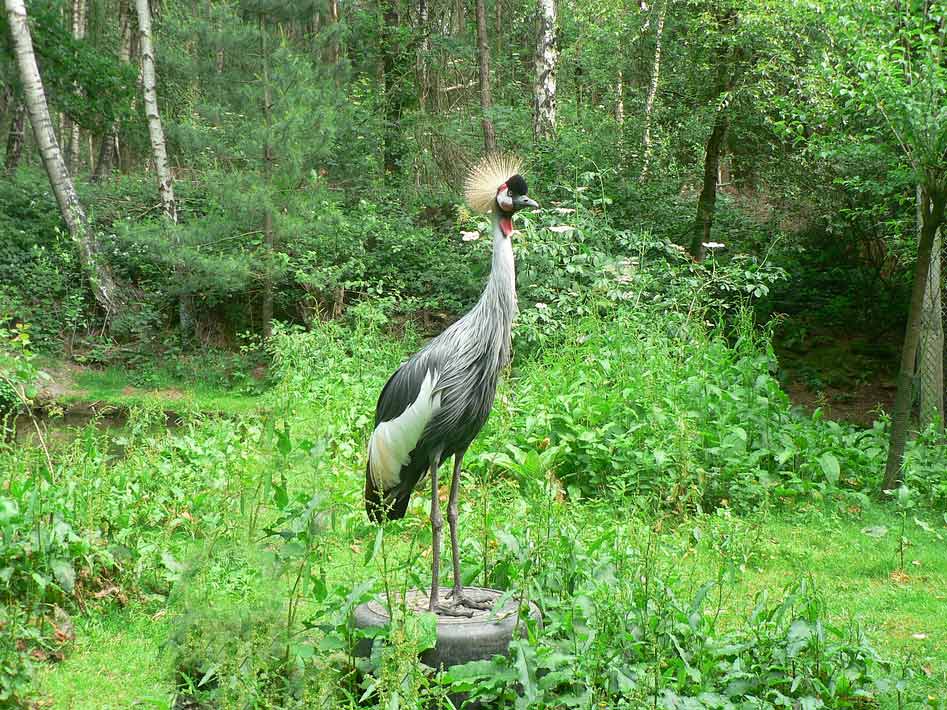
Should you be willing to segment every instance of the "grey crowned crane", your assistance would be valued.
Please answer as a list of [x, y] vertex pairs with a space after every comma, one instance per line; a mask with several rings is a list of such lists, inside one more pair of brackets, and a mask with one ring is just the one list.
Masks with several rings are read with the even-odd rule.
[[[412, 492], [429, 472], [431, 481], [431, 521], [433, 540], [433, 566], [429, 610], [438, 614], [468, 616], [485, 605], [463, 596], [457, 535], [458, 497], [463, 455], [485, 423], [493, 405], [499, 373], [511, 360], [511, 325], [517, 310], [513, 248], [511, 244], [513, 214], [520, 209], [539, 206], [529, 197], [519, 161], [511, 156], [489, 155], [469, 172], [465, 182], [465, 197], [472, 210], [490, 214], [494, 239], [491, 273], [477, 305], [399, 367], [383, 388], [376, 407], [375, 428], [369, 441], [365, 491], [366, 512], [375, 524], [404, 517]], [[453, 581], [449, 605], [439, 600], [439, 562], [443, 521], [438, 496], [438, 470], [442, 462], [453, 456], [454, 464], [447, 515], [451, 538]]]

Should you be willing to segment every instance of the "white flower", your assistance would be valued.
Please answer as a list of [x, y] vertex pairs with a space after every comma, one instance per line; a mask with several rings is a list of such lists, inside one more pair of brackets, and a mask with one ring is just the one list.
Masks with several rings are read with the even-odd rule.
[[554, 210], [559, 214], [571, 214], [575, 212], [576, 210], [572, 208], [568, 208], [558, 207]]
[[480, 235], [479, 231], [462, 231], [461, 233], [463, 241], [467, 242], [472, 241], [479, 239]]
[[721, 249], [725, 247], [725, 244], [711, 241], [712, 242], [701, 243], [704, 248], [712, 250]]
[[551, 231], [557, 233], [563, 233], [575, 230], [575, 227], [567, 225], [559, 225], [557, 226], [552, 226], [548, 228]]
[[536, 308], [540, 310], [544, 310], [548, 309], [548, 305], [546, 303], [542, 302], [537, 302], [535, 305]]

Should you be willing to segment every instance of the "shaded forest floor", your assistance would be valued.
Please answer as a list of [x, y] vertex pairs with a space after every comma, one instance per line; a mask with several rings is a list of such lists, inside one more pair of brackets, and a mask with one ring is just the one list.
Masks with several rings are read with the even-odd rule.
[[811, 412], [818, 408], [822, 409], [826, 417], [868, 427], [883, 412], [891, 412], [895, 396], [897, 352], [892, 344], [880, 345], [871, 335], [842, 335], [825, 328], [801, 340], [776, 337], [774, 344], [780, 366], [779, 376], [785, 390], [794, 403]]

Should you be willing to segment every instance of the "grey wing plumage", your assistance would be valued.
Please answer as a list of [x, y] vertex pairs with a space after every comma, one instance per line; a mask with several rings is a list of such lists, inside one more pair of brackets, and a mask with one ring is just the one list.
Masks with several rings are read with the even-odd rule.
[[[493, 404], [499, 371], [509, 356], [501, 339], [485, 338], [470, 319], [460, 319], [401, 366], [386, 383], [377, 403], [375, 429], [369, 447], [369, 460], [366, 472], [366, 506], [370, 517], [375, 520], [403, 517], [411, 494], [430, 466], [466, 449], [485, 423]], [[425, 391], [425, 383], [432, 387], [430, 401]], [[417, 427], [423, 417], [423, 428]], [[378, 465], [384, 458], [386, 465]]]

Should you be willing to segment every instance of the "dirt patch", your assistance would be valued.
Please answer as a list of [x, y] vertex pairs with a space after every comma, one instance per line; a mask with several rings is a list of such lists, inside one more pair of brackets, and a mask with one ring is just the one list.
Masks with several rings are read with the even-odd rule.
[[865, 335], [851, 335], [822, 331], [808, 334], [803, 338], [788, 339], [785, 333], [778, 333], [774, 345], [780, 365], [783, 386], [793, 403], [810, 412], [820, 407], [827, 418], [870, 427], [881, 413], [892, 411], [896, 391], [895, 376], [897, 352], [890, 344]]
[[866, 427], [870, 427], [879, 416], [881, 411], [888, 412], [892, 411], [895, 395], [895, 386], [893, 382], [860, 384], [845, 389], [829, 386], [815, 390], [801, 382], [789, 382], [784, 387], [791, 401], [811, 413], [820, 407], [828, 419], [843, 421]]
[[144, 389], [129, 385], [121, 390], [120, 394], [125, 397], [135, 397], [145, 395], [159, 400], [176, 401], [184, 400], [188, 397], [185, 392], [177, 388], [153, 389]]
[[81, 366], [67, 362], [61, 362], [52, 367], [42, 368], [48, 377], [41, 378], [38, 382], [38, 400], [53, 401], [79, 394], [81, 390], [76, 383], [76, 379], [83, 370]]

